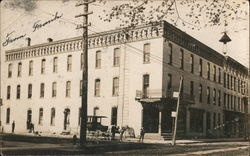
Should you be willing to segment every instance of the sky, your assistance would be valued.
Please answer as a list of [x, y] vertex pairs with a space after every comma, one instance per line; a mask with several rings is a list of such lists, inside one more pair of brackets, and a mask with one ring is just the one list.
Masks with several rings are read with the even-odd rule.
[[[26, 4], [15, 3], [14, 8], [6, 5], [6, 2], [10, 2], [12, 0], [5, 0], [0, 3], [1, 7], [0, 13], [1, 21], [1, 55], [3, 56], [5, 50], [6, 50], [24, 47], [27, 45], [26, 37], [31, 37], [31, 45], [47, 42], [47, 38], [53, 38], [54, 41], [74, 37], [79, 36], [83, 33], [80, 29], [76, 29], [77, 24], [81, 24], [81, 18], [76, 18], [74, 17], [82, 12], [82, 7], [75, 7], [76, 1], [62, 0], [40, 0], [35, 3], [24, 3]], [[249, 68], [249, 16], [245, 16], [233, 21], [228, 21], [227, 32], [232, 41], [228, 43], [228, 55]], [[199, 30], [193, 30], [187, 27], [181, 25], [177, 25], [178, 28], [220, 53], [222, 53], [222, 43], [218, 41], [222, 36], [225, 29], [224, 25], [203, 28]], [[92, 33], [119, 28], [119, 21], [105, 22], [99, 19], [99, 15], [103, 15], [103, 9], [109, 10], [114, 4], [121, 4], [125, 1], [109, 1], [104, 5], [97, 2], [90, 4], [89, 9], [93, 14], [89, 15], [89, 21], [91, 25], [89, 28], [89, 33]], [[56, 14], [63, 17], [57, 19], [34, 31], [33, 25], [38, 23], [43, 23], [54, 18]], [[25, 36], [3, 47], [3, 42], [6, 41], [6, 37], [8, 34], [14, 37], [25, 35]], [[180, 15], [184, 17], [185, 11], [188, 9], [184, 7], [179, 9]], [[155, 1], [152, 5], [158, 5], [159, 1]], [[249, 3], [241, 7], [246, 7], [248, 11]], [[21, 0], [24, 2], [29, 0]]]

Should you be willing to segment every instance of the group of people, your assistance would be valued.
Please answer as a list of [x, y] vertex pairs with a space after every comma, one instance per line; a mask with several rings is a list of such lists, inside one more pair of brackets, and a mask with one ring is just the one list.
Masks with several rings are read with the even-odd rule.
[[[118, 140], [122, 141], [123, 140], [123, 136], [125, 132], [128, 128], [124, 127], [123, 126], [120, 130], [119, 126], [117, 127], [113, 125], [111, 128], [111, 132], [112, 136], [111, 139], [114, 140], [115, 139], [115, 135], [116, 133], [120, 133], [120, 139]], [[140, 133], [139, 142], [143, 143], [145, 132], [144, 128], [142, 127], [140, 131]]]

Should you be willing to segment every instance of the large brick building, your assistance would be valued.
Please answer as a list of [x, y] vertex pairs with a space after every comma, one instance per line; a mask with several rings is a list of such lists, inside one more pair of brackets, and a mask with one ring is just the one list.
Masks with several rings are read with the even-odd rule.
[[[236, 136], [243, 136], [246, 131], [246, 118], [248, 111], [248, 93], [247, 89], [248, 69], [230, 57], [222, 55], [192, 37], [166, 22], [162, 22], [155, 26], [139, 26], [125, 33], [120, 29], [89, 35], [89, 51], [88, 114], [107, 116], [103, 120], [104, 125], [128, 126], [134, 128], [136, 135], [139, 135], [139, 130], [143, 126], [148, 134], [153, 133], [159, 135], [165, 135], [171, 133], [173, 128], [173, 120], [170, 112], [175, 111], [177, 99], [173, 97], [173, 92], [178, 91], [181, 75], [184, 78], [180, 97], [180, 108], [178, 124], [178, 136], [213, 137]], [[16, 122], [16, 132], [27, 132], [29, 123], [33, 123], [37, 131], [56, 133], [67, 131], [74, 133], [79, 132], [81, 98], [82, 54], [82, 42], [81, 37], [77, 37], [58, 41], [48, 40], [50, 42], [6, 51], [1, 65], [2, 73], [1, 85], [3, 104], [1, 111], [2, 126], [5, 132], [10, 132], [12, 120]]]

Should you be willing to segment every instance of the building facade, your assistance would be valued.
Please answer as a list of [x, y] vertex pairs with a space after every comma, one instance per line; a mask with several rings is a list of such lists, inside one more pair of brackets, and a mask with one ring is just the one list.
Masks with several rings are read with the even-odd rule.
[[[180, 106], [177, 135], [187, 137], [206, 137], [243, 136], [243, 132], [246, 128], [245, 116], [248, 112], [248, 89], [248, 69], [230, 57], [222, 55], [166, 22], [161, 22], [153, 26], [140, 26], [125, 32], [120, 29], [89, 35], [89, 51], [88, 58], [89, 62], [88, 87], [88, 115], [106, 116], [101, 124], [110, 126], [115, 125], [120, 127], [127, 126], [132, 127], [138, 136], [141, 127], [145, 127], [146, 133], [153, 133], [161, 135], [172, 133], [174, 119], [170, 116], [176, 108], [177, 99], [172, 95], [178, 90], [181, 75], [183, 79], [180, 96]], [[52, 133], [59, 133], [66, 131], [73, 133], [79, 133], [82, 85], [82, 42], [81, 37], [77, 37], [58, 41], [48, 40], [50, 42], [6, 51], [2, 66], [2, 94], [3, 104], [1, 114], [2, 124], [5, 132], [11, 132], [11, 124], [14, 120], [16, 124], [16, 132], [24, 133], [28, 131], [30, 123], [33, 123], [36, 131]]]

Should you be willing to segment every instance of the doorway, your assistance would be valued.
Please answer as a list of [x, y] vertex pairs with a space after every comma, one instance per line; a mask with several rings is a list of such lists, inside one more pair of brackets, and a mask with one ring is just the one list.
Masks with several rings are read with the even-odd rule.
[[32, 110], [29, 109], [27, 112], [27, 117], [26, 126], [27, 130], [30, 129], [30, 126], [32, 122]]
[[147, 134], [148, 133], [158, 133], [159, 125], [159, 111], [157, 107], [153, 107], [152, 105], [148, 105], [143, 107], [143, 126]]
[[70, 108], [69, 110], [68, 108], [64, 110], [64, 126], [63, 124], [64, 130], [68, 130], [69, 129], [70, 121]]

